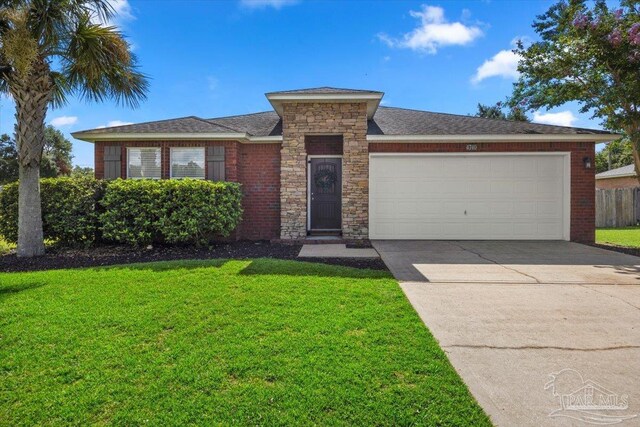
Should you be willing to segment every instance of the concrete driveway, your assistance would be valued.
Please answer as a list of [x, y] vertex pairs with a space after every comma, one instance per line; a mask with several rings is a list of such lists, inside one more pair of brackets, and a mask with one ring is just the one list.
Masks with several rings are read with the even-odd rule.
[[439, 241], [374, 241], [374, 246], [397, 279], [411, 303], [437, 340], [478, 401], [496, 425], [513, 426], [553, 426], [603, 424], [640, 425], [640, 392], [640, 258], [569, 242]]

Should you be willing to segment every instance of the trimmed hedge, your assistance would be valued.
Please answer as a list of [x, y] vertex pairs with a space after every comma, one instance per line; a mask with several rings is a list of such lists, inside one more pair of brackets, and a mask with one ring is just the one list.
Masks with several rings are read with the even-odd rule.
[[242, 214], [240, 185], [235, 183], [209, 181], [190, 179], [181, 180], [117, 180], [110, 182], [100, 203], [104, 211], [100, 216], [101, 229], [104, 239], [138, 246], [153, 243], [188, 244], [203, 245], [217, 238], [228, 236], [239, 224]]
[[[89, 244], [95, 240], [98, 229], [98, 214], [96, 210], [97, 201], [101, 198], [104, 191], [105, 183], [90, 177], [77, 178], [61, 177], [59, 178], [46, 178], [40, 180], [44, 238], [67, 245], [76, 244]], [[9, 242], [16, 243], [18, 236], [18, 182], [4, 185], [0, 193], [0, 235]]]
[[[158, 243], [203, 245], [218, 238], [228, 236], [239, 224], [242, 214], [240, 185], [236, 183], [207, 181], [191, 179], [177, 180], [126, 180], [102, 181], [91, 178], [48, 178], [41, 180], [41, 188], [44, 235], [46, 239], [68, 245], [81, 243], [88, 244], [100, 239], [137, 246]], [[18, 182], [4, 186], [0, 192], [0, 235], [10, 242], [16, 242], [18, 233]]]

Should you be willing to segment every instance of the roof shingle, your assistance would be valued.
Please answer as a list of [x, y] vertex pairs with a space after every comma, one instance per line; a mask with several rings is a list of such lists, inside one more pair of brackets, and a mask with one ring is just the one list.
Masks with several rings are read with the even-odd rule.
[[630, 176], [635, 176], [635, 168], [634, 163], [626, 166], [621, 167], [596, 174], [596, 179], [601, 179], [621, 177]]
[[380, 106], [372, 119], [368, 123], [368, 135], [471, 135], [546, 134], [607, 134], [610, 132], [598, 130], [566, 127], [496, 119], [491, 119], [469, 116], [449, 114]]

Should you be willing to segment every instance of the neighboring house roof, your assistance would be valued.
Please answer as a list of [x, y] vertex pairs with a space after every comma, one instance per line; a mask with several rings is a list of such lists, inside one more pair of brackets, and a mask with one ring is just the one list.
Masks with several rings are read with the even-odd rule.
[[596, 179], [608, 179], [613, 178], [632, 177], [636, 176], [634, 164], [629, 165], [596, 174]]
[[366, 100], [368, 107], [368, 127], [367, 138], [371, 141], [429, 140], [472, 141], [507, 141], [520, 140], [524, 141], [564, 139], [588, 141], [609, 141], [616, 136], [607, 131], [539, 124], [415, 110], [391, 107], [378, 106], [383, 93], [375, 91], [322, 87], [316, 88], [266, 93], [275, 110], [249, 114], [206, 119], [194, 116], [76, 132], [72, 136], [88, 141], [135, 138], [207, 139], [211, 138], [277, 142], [282, 136], [281, 103], [291, 99], [312, 100], [317, 98], [323, 102], [348, 102], [352, 100]]

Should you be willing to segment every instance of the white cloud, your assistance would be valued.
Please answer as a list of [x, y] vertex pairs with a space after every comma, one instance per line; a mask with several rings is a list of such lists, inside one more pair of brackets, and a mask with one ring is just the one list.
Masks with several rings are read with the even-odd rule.
[[[403, 35], [400, 39], [393, 38], [384, 33], [378, 34], [378, 38], [390, 47], [405, 48], [430, 54], [435, 54], [439, 48], [446, 46], [457, 45], [467, 45], [483, 35], [482, 31], [478, 26], [466, 25], [460, 22], [448, 22], [445, 17], [443, 8], [434, 6], [422, 5], [422, 11], [410, 11], [410, 15], [415, 18], [420, 20], [420, 25], [412, 31]], [[468, 11], [463, 15], [468, 16]]]
[[106, 125], [102, 125], [95, 127], [98, 128], [103, 128], [110, 127], [121, 126], [130, 125], [134, 123], [132, 122], [128, 122], [117, 120], [112, 120], [114, 121], [109, 121]]
[[554, 113], [542, 113], [535, 111], [533, 117], [533, 122], [552, 125], [565, 126], [572, 126], [574, 122], [578, 119], [571, 111], [565, 111]]
[[50, 124], [57, 127], [68, 126], [72, 125], [77, 123], [78, 119], [78, 117], [74, 116], [62, 116], [54, 118], [50, 122]]
[[93, 21], [106, 26], [113, 26], [120, 27], [127, 21], [135, 20], [135, 16], [133, 14], [131, 6], [127, 0], [107, 0], [111, 7], [113, 15], [110, 20], [106, 21], [97, 16], [94, 17]]
[[501, 50], [490, 59], [485, 61], [477, 70], [475, 74], [471, 79], [473, 83], [478, 83], [483, 80], [492, 77], [500, 77], [510, 79], [516, 79], [519, 75], [517, 68], [520, 56], [511, 50]]
[[240, 0], [240, 4], [244, 7], [255, 9], [261, 9], [271, 7], [275, 9], [279, 9], [285, 6], [293, 5], [299, 2], [296, 0]]

